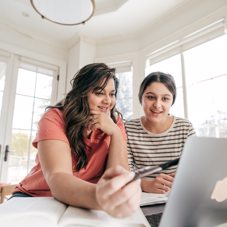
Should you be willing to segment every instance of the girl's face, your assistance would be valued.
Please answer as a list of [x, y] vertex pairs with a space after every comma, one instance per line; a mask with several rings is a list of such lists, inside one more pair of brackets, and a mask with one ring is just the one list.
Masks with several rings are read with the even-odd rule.
[[107, 113], [109, 114], [111, 110], [115, 106], [116, 102], [116, 97], [115, 95], [116, 93], [114, 80], [113, 79], [109, 79], [106, 86], [103, 90], [99, 89], [101, 90], [92, 91], [88, 93], [88, 102], [90, 109], [90, 110], [94, 110], [102, 112]]
[[145, 115], [146, 119], [151, 122], [155, 122], [156, 123], [165, 121], [167, 119], [173, 100], [173, 96], [172, 94], [165, 85], [159, 82], [153, 82], [146, 88], [143, 94], [142, 99], [142, 105]]

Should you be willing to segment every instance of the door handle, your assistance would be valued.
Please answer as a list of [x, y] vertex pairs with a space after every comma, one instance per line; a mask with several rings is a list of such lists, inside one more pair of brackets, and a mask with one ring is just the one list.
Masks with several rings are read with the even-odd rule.
[[5, 148], [5, 152], [4, 159], [5, 163], [8, 159], [9, 147], [9, 145], [6, 145]]

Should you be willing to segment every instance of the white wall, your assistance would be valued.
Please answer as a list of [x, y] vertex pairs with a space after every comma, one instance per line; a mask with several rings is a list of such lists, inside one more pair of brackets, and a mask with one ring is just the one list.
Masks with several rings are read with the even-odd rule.
[[73, 77], [77, 71], [85, 65], [91, 63], [95, 62], [96, 47], [94, 43], [91, 43], [93, 42], [82, 37], [80, 37], [77, 41], [70, 49], [68, 53], [68, 65], [67, 70], [68, 68], [66, 83], [67, 81], [67, 85], [66, 89], [67, 91], [70, 90], [71, 87], [70, 82]]
[[63, 49], [58, 46], [36, 39], [33, 37], [27, 36], [11, 29], [6, 27], [1, 26], [0, 29], [1, 33], [0, 38], [0, 49], [7, 52], [12, 55], [17, 55], [25, 57], [42, 62], [49, 64], [56, 65], [59, 69], [59, 73], [60, 77], [58, 89], [58, 94], [57, 99], [60, 100], [64, 96], [65, 92], [66, 80], [65, 81], [66, 76], [67, 66], [67, 52]]

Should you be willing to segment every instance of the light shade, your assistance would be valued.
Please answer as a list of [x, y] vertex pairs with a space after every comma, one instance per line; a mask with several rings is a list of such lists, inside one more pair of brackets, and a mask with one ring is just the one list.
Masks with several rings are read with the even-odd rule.
[[84, 23], [90, 19], [93, 15], [94, 14], [95, 6], [94, 0], [30, 0], [32, 6], [39, 15], [44, 19], [46, 19], [52, 22], [63, 25], [76, 25]]

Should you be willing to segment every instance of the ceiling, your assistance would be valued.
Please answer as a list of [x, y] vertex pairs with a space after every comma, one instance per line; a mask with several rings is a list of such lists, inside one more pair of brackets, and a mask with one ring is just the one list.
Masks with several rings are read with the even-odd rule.
[[29, 0], [0, 0], [0, 31], [10, 30], [36, 39], [52, 42], [62, 42], [69, 44], [79, 37], [86, 37], [98, 42], [104, 40], [112, 39], [124, 36], [128, 36], [137, 35], [149, 28], [153, 24], [158, 21], [159, 21], [167, 15], [172, 13], [178, 8], [190, 0], [95, 0], [96, 9], [93, 17], [83, 25], [68, 26], [58, 25], [41, 18], [34, 10], [31, 5]]

